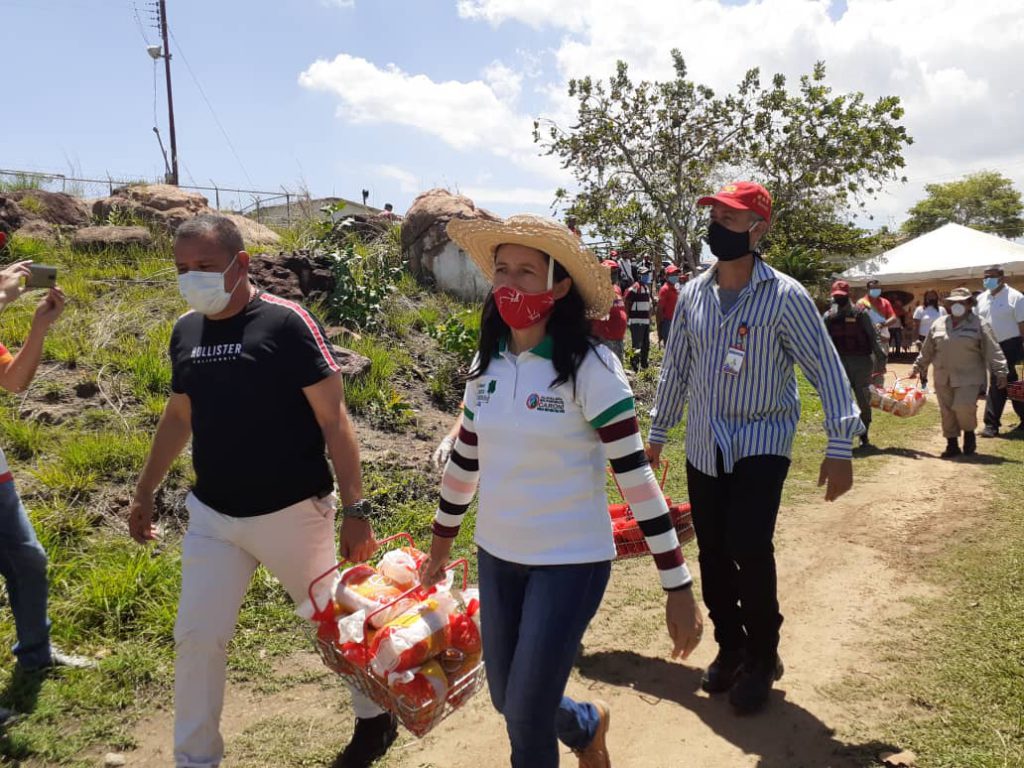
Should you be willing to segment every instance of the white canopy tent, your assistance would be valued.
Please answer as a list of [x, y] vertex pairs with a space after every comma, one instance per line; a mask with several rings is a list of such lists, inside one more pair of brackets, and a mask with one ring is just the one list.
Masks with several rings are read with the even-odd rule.
[[868, 280], [877, 279], [884, 288], [900, 288], [918, 294], [922, 288], [949, 289], [961, 285], [980, 290], [982, 274], [989, 265], [1002, 264], [1007, 282], [1018, 287], [1024, 282], [1024, 245], [961, 225], [950, 223], [913, 239], [843, 272], [840, 277], [854, 286], [864, 286]]

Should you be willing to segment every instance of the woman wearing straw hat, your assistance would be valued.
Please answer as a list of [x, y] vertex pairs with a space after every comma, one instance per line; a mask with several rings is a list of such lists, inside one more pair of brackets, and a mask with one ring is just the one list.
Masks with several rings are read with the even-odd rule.
[[[953, 290], [943, 301], [947, 314], [934, 320], [913, 368], [913, 375], [917, 376], [926, 370], [929, 364], [933, 365], [933, 381], [936, 396], [939, 402], [943, 433], [947, 440], [947, 447], [940, 457], [945, 458], [974, 454], [976, 450], [977, 398], [979, 387], [985, 386], [986, 369], [991, 370], [999, 388], [1006, 388], [1008, 371], [1005, 358], [988, 324], [983, 322], [972, 310], [975, 301], [968, 289], [961, 287]], [[959, 443], [961, 430], [964, 436], [962, 452]]]
[[557, 768], [559, 739], [576, 752], [581, 768], [610, 767], [605, 737], [610, 713], [604, 702], [576, 702], [563, 694], [582, 636], [601, 602], [615, 552], [605, 490], [605, 463], [609, 460], [649, 544], [666, 594], [666, 617], [674, 655], [686, 657], [699, 642], [703, 624], [667, 507], [643, 451], [630, 387], [618, 358], [589, 337], [588, 319], [606, 315], [614, 297], [608, 272], [565, 226], [540, 216], [516, 215], [504, 221], [452, 220], [447, 231], [494, 285], [482, 311], [479, 349], [466, 386], [463, 424], [444, 474], [429, 560], [421, 571], [424, 585], [438, 581], [467, 508], [480, 484], [475, 539], [478, 546], [484, 655], [492, 703], [504, 717], [511, 744], [511, 765], [517, 768]]

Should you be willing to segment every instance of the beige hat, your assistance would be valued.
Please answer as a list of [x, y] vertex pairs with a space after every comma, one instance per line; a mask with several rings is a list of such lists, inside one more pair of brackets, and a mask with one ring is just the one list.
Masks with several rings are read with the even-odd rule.
[[578, 237], [564, 225], [552, 219], [532, 214], [518, 214], [503, 220], [467, 219], [452, 219], [447, 226], [448, 236], [469, 255], [488, 281], [493, 281], [495, 252], [499, 245], [518, 244], [539, 250], [549, 255], [565, 268], [584, 301], [588, 318], [594, 319], [607, 316], [615, 297], [608, 268], [603, 266], [591, 252], [585, 249]]
[[974, 298], [969, 290], [964, 287], [957, 287], [942, 300], [948, 302], [955, 302], [970, 301]]

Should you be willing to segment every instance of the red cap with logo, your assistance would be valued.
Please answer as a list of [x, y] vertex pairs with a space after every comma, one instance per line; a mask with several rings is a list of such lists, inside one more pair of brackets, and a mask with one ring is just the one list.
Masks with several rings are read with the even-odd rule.
[[728, 207], [735, 209], [752, 211], [767, 221], [771, 219], [772, 202], [770, 193], [762, 186], [753, 182], [740, 181], [727, 184], [715, 195], [702, 197], [698, 201], [698, 206], [711, 205], [717, 202]]
[[831, 287], [831, 296], [848, 296], [850, 289], [848, 282], [841, 280], [836, 280]]
[[670, 275], [679, 273], [680, 271], [679, 267], [675, 265], [669, 265], [665, 270], [665, 274]]

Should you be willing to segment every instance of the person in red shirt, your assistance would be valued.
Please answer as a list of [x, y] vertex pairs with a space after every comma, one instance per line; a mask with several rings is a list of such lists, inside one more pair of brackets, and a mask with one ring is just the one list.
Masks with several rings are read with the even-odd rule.
[[624, 338], [627, 327], [627, 315], [622, 293], [618, 284], [620, 279], [620, 269], [618, 263], [610, 259], [602, 262], [602, 265], [608, 268], [616, 297], [607, 318], [602, 320], [591, 320], [591, 332], [596, 339], [616, 354], [620, 361], [624, 361]]
[[[881, 361], [883, 369], [889, 353], [891, 340], [890, 328], [894, 327], [899, 321], [890, 302], [881, 296], [882, 290], [878, 280], [870, 280], [867, 284], [867, 295], [859, 300], [858, 305], [866, 309], [878, 333], [882, 348], [886, 353], [886, 360]], [[881, 373], [873, 377], [872, 382], [875, 386], [880, 387], [884, 385], [884, 377]]]
[[665, 270], [666, 281], [659, 290], [656, 315], [659, 343], [663, 346], [667, 344], [677, 300], [679, 295], [680, 271], [676, 265], [670, 265]]

